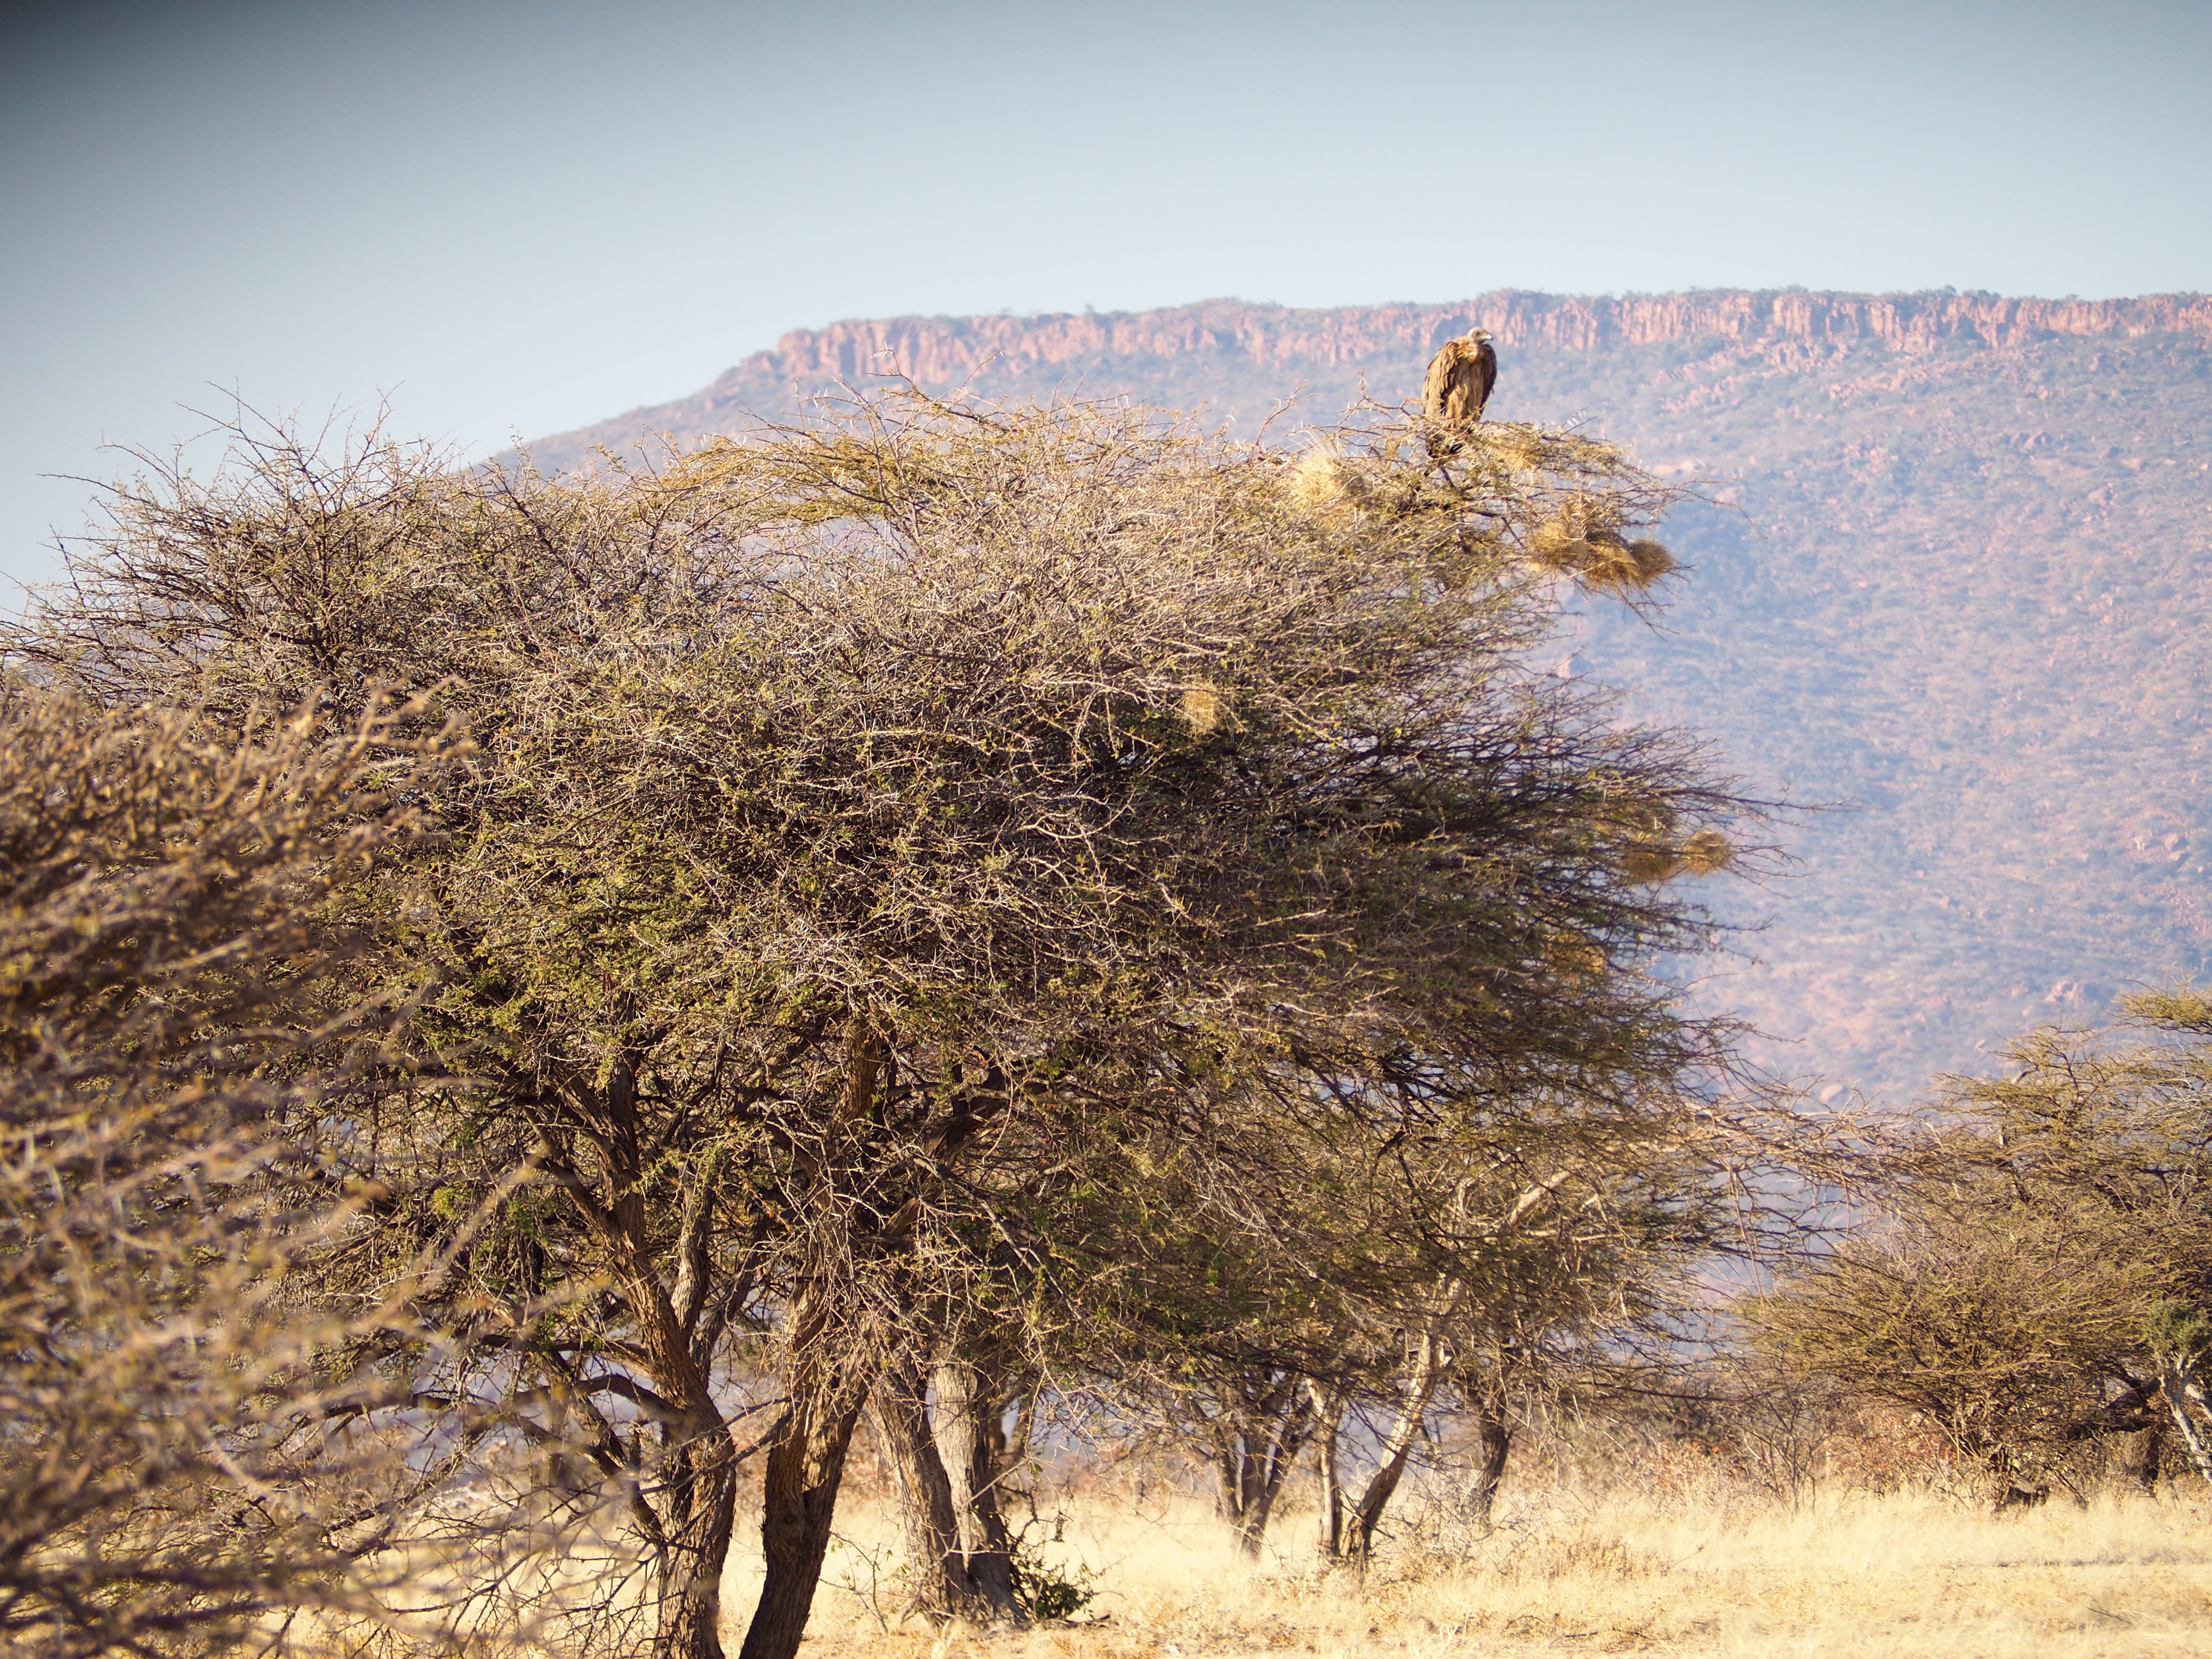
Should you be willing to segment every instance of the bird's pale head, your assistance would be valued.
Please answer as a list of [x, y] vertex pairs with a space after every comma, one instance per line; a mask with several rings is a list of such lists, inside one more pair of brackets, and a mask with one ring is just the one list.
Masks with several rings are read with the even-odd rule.
[[1466, 337], [1478, 343], [1485, 343], [1490, 342], [1492, 337], [1489, 331], [1480, 328], [1476, 328], [1470, 331]]

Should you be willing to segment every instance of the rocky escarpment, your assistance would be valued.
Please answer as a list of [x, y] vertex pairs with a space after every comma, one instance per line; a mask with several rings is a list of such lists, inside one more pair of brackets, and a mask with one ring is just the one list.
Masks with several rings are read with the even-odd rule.
[[2096, 301], [2027, 299], [1952, 292], [1879, 295], [1790, 290], [1719, 290], [1628, 297], [1563, 296], [1507, 289], [1462, 302], [1301, 309], [1222, 300], [1144, 312], [854, 319], [793, 332], [727, 370], [698, 393], [531, 445], [538, 464], [555, 470], [585, 461], [596, 444], [619, 447], [647, 434], [673, 434], [680, 442], [731, 427], [747, 412], [773, 412], [822, 392], [902, 374], [937, 392], [968, 386], [988, 394], [1042, 393], [1060, 386], [1117, 392], [1138, 365], [1211, 365], [1202, 392], [1250, 379], [1329, 387], [1365, 371], [1379, 395], [1403, 396], [1398, 382], [1443, 339], [1477, 325], [1491, 331], [1504, 350], [1579, 354], [1674, 345], [1780, 366], [1807, 367], [1872, 343], [1904, 354], [1931, 354], [1948, 345], [2015, 349], [2059, 337], [2212, 336], [2212, 296], [2189, 295]]
[[1649, 296], [1587, 297], [1504, 291], [1454, 305], [1401, 305], [1314, 310], [1216, 302], [1140, 313], [843, 321], [820, 331], [794, 331], [720, 378], [715, 390], [787, 387], [896, 369], [925, 383], [961, 380], [995, 359], [1013, 368], [1225, 351], [1260, 365], [1352, 364], [1434, 344], [1473, 325], [1488, 329], [1504, 347], [1580, 350], [1706, 340], [1778, 348], [1833, 348], [1875, 339], [1904, 351], [1928, 350], [1958, 337], [2006, 347], [2054, 334], [2130, 336], [2176, 330], [2212, 334], [2212, 299], [2191, 295], [2101, 301], [2017, 299], [1978, 293], [1874, 295], [1793, 291], [1719, 291]]

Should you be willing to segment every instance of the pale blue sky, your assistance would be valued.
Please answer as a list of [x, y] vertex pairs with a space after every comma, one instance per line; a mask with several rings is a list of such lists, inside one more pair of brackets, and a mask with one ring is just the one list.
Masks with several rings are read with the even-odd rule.
[[2116, 295], [2212, 287], [2212, 5], [1409, 3], [764, 6], [735, 3], [88, 4], [57, 23], [8, 10], [0, 50], [0, 573], [50, 574], [49, 532], [81, 522], [89, 491], [39, 473], [112, 474], [103, 439], [166, 447], [233, 386], [262, 407], [321, 411], [390, 398], [398, 427], [482, 452], [689, 392], [787, 329], [861, 314], [1140, 307], [1225, 295], [1309, 305], [1459, 297], [1504, 285], [1589, 293], [1747, 285]]

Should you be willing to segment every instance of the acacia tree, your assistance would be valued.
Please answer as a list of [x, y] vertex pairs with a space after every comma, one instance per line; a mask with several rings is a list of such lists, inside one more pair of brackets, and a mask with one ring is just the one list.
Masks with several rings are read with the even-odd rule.
[[[1085, 1231], [1117, 1296], [1087, 1313], [1066, 1360], [1070, 1369], [1103, 1382], [1137, 1421], [1150, 1420], [1156, 1437], [1212, 1474], [1217, 1510], [1248, 1558], [1259, 1556], [1273, 1507], [1318, 1424], [1310, 1381], [1339, 1364], [1346, 1319], [1334, 1264], [1315, 1231], [1290, 1230], [1297, 1217], [1265, 1206], [1262, 1224], [1208, 1198], [1203, 1163], [1168, 1151], [1135, 1170], [1116, 1198], [1120, 1207], [1097, 1217]], [[1305, 1190], [1318, 1196], [1329, 1184], [1319, 1169]]]
[[[1222, 1206], [1293, 1119], [1384, 1123], [1399, 1135], [1528, 1121], [1535, 1102], [1574, 1102], [1573, 1122], [1638, 1112], [1653, 1079], [1685, 1078], [1714, 1046], [1635, 965], [1706, 937], [1696, 906], [1652, 881], [1654, 861], [1706, 859], [1734, 802], [1681, 739], [1621, 726], [1607, 707], [1526, 664], [1554, 613], [1551, 573], [1626, 540], [1668, 499], [1613, 449], [1570, 434], [1482, 427], [1433, 458], [1419, 428], [1386, 422], [1299, 460], [1097, 405], [985, 412], [898, 395], [707, 449], [653, 477], [559, 483], [455, 474], [427, 453], [372, 442], [328, 463], [286, 434], [244, 445], [239, 466], [207, 484], [173, 473], [129, 487], [16, 650], [95, 696], [191, 698], [220, 717], [306, 686], [404, 685], [472, 731], [478, 757], [424, 789], [434, 838], [349, 902], [387, 940], [384, 972], [422, 1002], [411, 1030], [422, 1083], [380, 1101], [374, 1139], [395, 1223], [363, 1250], [404, 1252], [518, 1177], [543, 1192], [453, 1291], [514, 1431], [580, 1445], [641, 1540], [658, 1652], [712, 1656], [739, 1458], [763, 1455], [765, 1583], [744, 1645], [748, 1659], [787, 1656], [803, 1631], [854, 1427], [878, 1376], [937, 1363], [941, 1306], [1004, 1270], [967, 1243], [987, 1233], [1036, 1269], [1053, 1263], [1038, 1187], [1068, 1180], [1065, 1151], [1152, 1141], [1194, 1149]], [[724, 1384], [741, 1352], [777, 1380], [773, 1414], [741, 1418]]]
[[[1484, 1460], [1476, 1473], [1476, 1503], [1485, 1514], [1505, 1470], [1515, 1405], [1570, 1373], [1585, 1377], [1616, 1368], [1640, 1338], [1670, 1331], [1694, 1295], [1697, 1271], [1747, 1243], [1735, 1168], [1756, 1146], [1745, 1124], [1694, 1092], [1727, 1081], [1720, 1054], [1705, 1077], [1655, 1079], [1652, 1092], [1598, 1109], [1590, 1101], [1528, 1101], [1513, 1121], [1467, 1125], [1367, 1163], [1340, 1249], [1358, 1254], [1337, 1275], [1340, 1324], [1328, 1360], [1310, 1370], [1322, 1488], [1322, 1555], [1365, 1567], [1380, 1526], [1420, 1446], [1431, 1413], [1458, 1404], [1474, 1413]], [[1357, 1418], [1369, 1425], [1373, 1462], [1354, 1488], [1337, 1462], [1344, 1424]]]
[[291, 1131], [359, 1095], [364, 1066], [394, 1012], [349, 985], [346, 941], [314, 923], [320, 896], [407, 839], [409, 814], [388, 793], [416, 769], [378, 763], [398, 749], [386, 711], [334, 732], [313, 712], [222, 738], [179, 711], [105, 714], [9, 678], [0, 689], [0, 1636], [10, 1651], [62, 1655], [193, 1649], [304, 1606], [374, 1616], [388, 1576], [373, 1566], [422, 1480], [363, 1421], [389, 1402], [374, 1381], [332, 1362], [368, 1336], [424, 1339], [402, 1296], [343, 1308], [301, 1305], [295, 1269], [356, 1224], [371, 1195], [349, 1185], [343, 1146], [293, 1139]]
[[[1747, 1111], [1717, 1109], [1698, 1091], [1728, 1081], [1724, 1052], [1716, 1047], [1702, 1060], [1610, 1099], [1530, 1096], [1503, 1111], [1445, 1115], [1371, 1096], [1349, 1109], [1288, 1095], [1269, 1103], [1269, 1133], [1232, 1151], [1136, 1141], [1099, 1157], [1063, 1149], [1061, 1167], [1083, 1172], [1079, 1191], [1049, 1201], [1059, 1231], [1042, 1255], [1062, 1263], [1070, 1326], [1054, 1358], [1060, 1375], [1102, 1384], [1214, 1474], [1218, 1508], [1247, 1554], [1257, 1554], [1286, 1479], [1309, 1443], [1319, 1453], [1322, 1557], [1364, 1565], [1432, 1415], [1455, 1398], [1474, 1406], [1485, 1441], [1484, 1498], [1503, 1476], [1515, 1401], [1571, 1374], [1582, 1382], [1621, 1370], [1641, 1338], [1674, 1339], [1704, 1265], [1757, 1243], [1742, 1168], [1773, 1163], [1766, 1125]], [[1338, 1444], [1352, 1419], [1374, 1453], [1355, 1490], [1344, 1491]]]
[[2208, 1421], [2191, 1371], [2199, 1310], [2212, 1304], [2212, 1231], [2207, 1229], [2212, 1155], [2212, 1000], [2186, 990], [2124, 998], [2132, 1037], [2041, 1029], [2010, 1046], [2008, 1076], [1949, 1079], [1936, 1100], [1942, 1127], [1897, 1134], [1881, 1154], [1880, 1207], [1872, 1228], [1809, 1261], [1745, 1308], [1756, 1339], [1784, 1361], [1856, 1397], [1918, 1413], [1977, 1470], [1996, 1507], [2038, 1499], [2109, 1435], [2159, 1431], [2162, 1413], [2188, 1444], [2202, 1441]]

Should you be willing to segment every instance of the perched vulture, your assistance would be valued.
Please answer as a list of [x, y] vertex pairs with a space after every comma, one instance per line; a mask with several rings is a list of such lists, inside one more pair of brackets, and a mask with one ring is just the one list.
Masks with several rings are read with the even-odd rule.
[[1423, 410], [1427, 418], [1455, 424], [1468, 424], [1480, 421], [1495, 381], [1498, 364], [1488, 331], [1478, 328], [1462, 337], [1447, 341], [1435, 355], [1427, 369], [1423, 391]]

